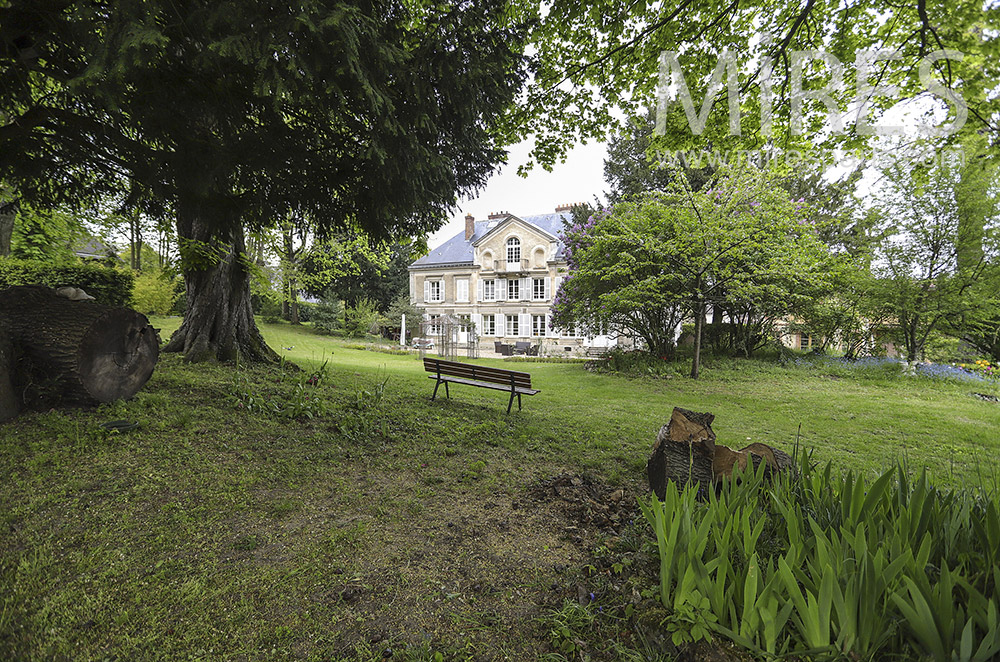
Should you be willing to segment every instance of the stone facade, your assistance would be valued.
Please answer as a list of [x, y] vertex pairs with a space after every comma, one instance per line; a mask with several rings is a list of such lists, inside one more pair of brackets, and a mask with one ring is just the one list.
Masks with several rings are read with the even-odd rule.
[[[520, 217], [507, 213], [490, 215], [489, 220], [477, 222], [470, 216], [466, 216], [466, 229], [409, 267], [411, 301], [429, 322], [427, 335], [433, 339], [438, 332], [432, 324], [436, 316], [445, 314], [468, 319], [483, 349], [491, 351], [494, 340], [505, 343], [524, 342], [541, 345], [541, 355], [570, 355], [582, 353], [587, 347], [612, 345], [614, 341], [604, 336], [587, 336], [581, 331], [551, 328], [551, 308], [553, 299], [566, 272], [566, 262], [562, 255], [563, 246], [558, 236], [564, 218], [569, 219], [569, 208], [560, 207], [555, 214]], [[467, 342], [468, 336], [464, 333], [459, 342]]]

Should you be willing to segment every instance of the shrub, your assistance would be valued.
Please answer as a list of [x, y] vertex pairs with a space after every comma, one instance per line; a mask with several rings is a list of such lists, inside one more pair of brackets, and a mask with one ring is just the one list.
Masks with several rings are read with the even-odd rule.
[[872, 480], [815, 466], [807, 455], [799, 454], [797, 476], [784, 474], [769, 482], [762, 467], [725, 482], [704, 501], [699, 501], [694, 487], [667, 490], [663, 503], [653, 497], [640, 505], [654, 530], [660, 559], [660, 603], [672, 613], [663, 622], [694, 621], [765, 657], [807, 655], [811, 659], [930, 659], [942, 662], [957, 660], [992, 661], [1000, 651], [1000, 600], [997, 596], [1000, 565], [1000, 496], [995, 490], [939, 491], [923, 474], [914, 481], [900, 465]]
[[616, 347], [606, 352], [601, 358], [592, 362], [591, 367], [595, 370], [601, 372], [615, 372], [635, 376], [650, 376], [655, 377], [681, 374], [685, 374], [684, 367], [664, 356], [656, 356], [644, 350], [628, 350]]
[[377, 333], [380, 314], [374, 301], [365, 297], [358, 300], [355, 305], [346, 310], [345, 330], [350, 337], [364, 337], [370, 334]]
[[99, 303], [110, 306], [127, 307], [131, 305], [134, 280], [133, 274], [126, 270], [89, 263], [78, 263], [56, 264], [41, 261], [6, 258], [0, 260], [0, 289], [20, 285], [42, 285], [53, 288], [69, 286], [82, 288]]
[[173, 309], [177, 295], [176, 286], [176, 278], [171, 278], [164, 272], [145, 271], [135, 277], [133, 291], [134, 309], [142, 314], [168, 315]]
[[344, 306], [339, 300], [333, 299], [325, 299], [315, 305], [311, 313], [311, 321], [317, 332], [322, 334], [331, 335], [342, 328], [344, 319]]

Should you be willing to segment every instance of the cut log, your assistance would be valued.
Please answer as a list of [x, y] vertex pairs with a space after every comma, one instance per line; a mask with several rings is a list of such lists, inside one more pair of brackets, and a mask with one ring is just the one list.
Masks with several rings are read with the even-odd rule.
[[145, 316], [130, 309], [108, 307], [88, 300], [71, 300], [58, 296], [53, 289], [37, 286], [22, 286], [0, 291], [0, 327], [4, 328], [16, 351], [23, 353], [23, 359], [8, 367], [0, 379], [7, 378], [23, 396], [21, 404], [96, 404], [131, 397], [149, 380], [158, 358], [159, 342], [156, 333]]
[[708, 413], [701, 413], [675, 408], [669, 423], [660, 430], [652, 453], [647, 464], [647, 474], [651, 490], [663, 500], [667, 484], [672, 481], [679, 487], [695, 482], [701, 495], [714, 484], [733, 476], [734, 468], [742, 472], [749, 464], [756, 470], [761, 463], [765, 464], [767, 474], [792, 470], [792, 458], [782, 451], [761, 443], [753, 443], [737, 451], [716, 443], [716, 436], [711, 427], [715, 415]]
[[713, 461], [715, 453], [715, 434], [710, 428], [715, 416], [709, 413], [700, 413], [674, 407], [670, 422], [660, 430], [651, 456], [647, 464], [647, 474], [650, 486], [659, 499], [664, 499], [667, 482], [674, 481], [679, 488], [691, 482], [697, 484], [699, 491], [707, 489], [714, 483]]

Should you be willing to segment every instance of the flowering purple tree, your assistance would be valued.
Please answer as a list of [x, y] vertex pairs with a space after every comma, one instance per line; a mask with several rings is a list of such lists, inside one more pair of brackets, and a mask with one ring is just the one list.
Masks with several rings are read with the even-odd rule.
[[830, 251], [817, 237], [804, 200], [792, 200], [784, 189], [775, 183], [775, 175], [746, 166], [721, 170], [710, 185], [693, 192], [680, 172], [666, 192], [642, 195], [593, 214], [586, 222], [570, 225], [564, 233], [570, 272], [556, 295], [553, 320], [556, 325], [580, 324], [605, 327], [641, 338], [650, 352], [669, 358], [674, 354], [674, 340], [679, 323], [687, 319], [695, 322], [695, 349], [691, 375], [698, 377], [703, 322], [708, 305], [720, 304], [729, 310], [748, 305], [789, 313], [825, 286], [824, 266], [830, 258]]

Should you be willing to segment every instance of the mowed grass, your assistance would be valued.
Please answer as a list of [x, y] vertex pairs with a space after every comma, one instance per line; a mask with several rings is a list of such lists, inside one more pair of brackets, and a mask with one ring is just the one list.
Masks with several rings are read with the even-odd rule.
[[[88, 410], [32, 412], [0, 426], [0, 660], [307, 659], [537, 659], [552, 643], [541, 614], [580, 588], [563, 586], [568, 567], [588, 565], [598, 534], [578, 531], [557, 505], [531, 496], [540, 481], [566, 472], [641, 491], [646, 460], [657, 431], [675, 406], [715, 413], [718, 442], [736, 447], [758, 440], [790, 451], [797, 440], [821, 459], [868, 474], [903, 456], [912, 472], [926, 467], [939, 484], [958, 486], [990, 480], [1000, 435], [1000, 405], [974, 398], [971, 391], [996, 395], [996, 387], [863, 373], [851, 378], [818, 368], [779, 366], [760, 361], [708, 361], [703, 379], [636, 379], [591, 373], [579, 364], [486, 362], [529, 371], [541, 393], [524, 401], [524, 410], [505, 416], [506, 398], [501, 392], [455, 386], [450, 400], [429, 401], [433, 384], [416, 358], [352, 348], [353, 343], [281, 324], [261, 326], [270, 345], [305, 370], [247, 367], [186, 365], [175, 356], [164, 356], [148, 386], [133, 400]], [[266, 409], [307, 397], [317, 416], [295, 420]], [[138, 431], [106, 433], [99, 424], [120, 419], [140, 423]], [[298, 384], [326, 361], [328, 370], [315, 388]], [[158, 319], [164, 339], [180, 320]], [[247, 412], [248, 392], [265, 411]]]
[[[791, 451], [795, 443], [814, 451], [816, 459], [861, 471], [876, 472], [900, 458], [914, 468], [926, 467], [940, 484], [967, 485], [969, 476], [993, 476], [992, 456], [1000, 446], [1000, 405], [974, 397], [972, 393], [998, 395], [1000, 382], [974, 383], [908, 377], [882, 371], [861, 371], [852, 375], [833, 369], [781, 366], [771, 362], [708, 358], [704, 378], [640, 379], [589, 372], [580, 364], [480, 360], [484, 364], [530, 372], [540, 394], [524, 400], [524, 409], [515, 419], [521, 435], [536, 442], [533, 449], [571, 458], [577, 468], [596, 470], [612, 480], [637, 479], [641, 473], [656, 434], [675, 406], [714, 413], [717, 442], [735, 448], [759, 441]], [[365, 343], [313, 334], [308, 328], [283, 324], [261, 325], [266, 339], [284, 358], [309, 367], [328, 360], [333, 367], [372, 379], [389, 378], [393, 394], [414, 399], [428, 398], [433, 387], [417, 358], [353, 349]], [[451, 406], [463, 411], [471, 404], [502, 415], [507, 399], [502, 393], [456, 386]], [[179, 324], [179, 317], [155, 320], [165, 339]]]

